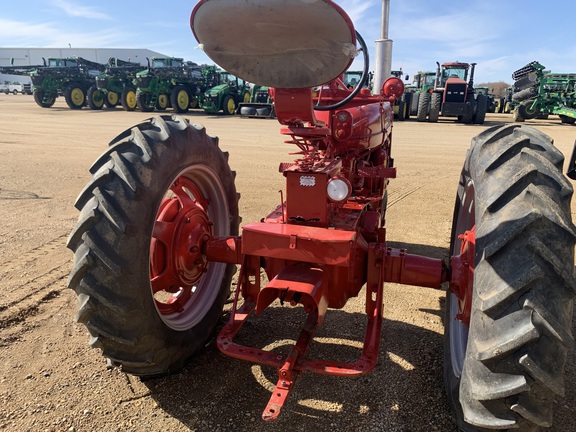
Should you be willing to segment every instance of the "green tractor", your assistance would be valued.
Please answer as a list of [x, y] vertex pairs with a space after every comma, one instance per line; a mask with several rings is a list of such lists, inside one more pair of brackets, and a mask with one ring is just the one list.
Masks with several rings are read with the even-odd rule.
[[218, 71], [219, 79], [219, 84], [205, 91], [201, 106], [204, 111], [211, 114], [215, 114], [221, 111], [226, 115], [231, 115], [235, 114], [237, 108], [240, 103], [249, 103], [251, 100], [250, 90], [246, 82], [227, 72], [221, 70]]
[[[343, 75], [343, 83], [349, 88], [354, 88], [359, 82], [361, 78], [363, 71], [353, 71], [347, 70]], [[367, 79], [363, 87], [369, 89], [372, 93], [373, 85], [373, 79], [374, 73], [369, 71]]]
[[[399, 121], [402, 121], [410, 118], [410, 107], [413, 95], [413, 93], [405, 91], [401, 98], [396, 101], [393, 108], [394, 112], [394, 118]], [[409, 75], [404, 75], [402, 70], [392, 70], [390, 75], [399, 78], [403, 80], [409, 80]]]
[[136, 95], [136, 102], [139, 109], [146, 112], [156, 109], [162, 111], [170, 107], [177, 113], [185, 113], [191, 108], [196, 108], [197, 96], [200, 91], [200, 85], [202, 74], [202, 67], [192, 62], [184, 62], [182, 58], [153, 57], [148, 60], [148, 68], [137, 73], [133, 83], [137, 86]]
[[126, 61], [111, 57], [105, 70], [96, 77], [96, 83], [88, 89], [87, 100], [88, 105], [91, 109], [98, 110], [105, 106], [108, 108], [114, 108], [120, 103], [125, 110], [130, 111], [134, 110], [137, 106], [136, 99], [136, 89], [132, 83], [137, 73], [144, 68], [138, 63]]
[[485, 95], [485, 96], [487, 100], [487, 112], [490, 113], [494, 113], [498, 110], [498, 105], [495, 97], [491, 90], [487, 87], [475, 87], [475, 91], [476, 99], [480, 93], [481, 94]]
[[80, 57], [75, 57], [71, 58], [48, 58], [44, 65], [32, 70], [27, 71], [32, 81], [34, 100], [40, 106], [44, 108], [48, 108], [52, 106], [58, 96], [64, 95], [67, 105], [72, 109], [80, 109], [86, 105], [86, 98], [88, 90], [93, 84], [95, 77], [105, 70], [105, 65], [87, 60]]
[[511, 98], [515, 123], [530, 119], [546, 117], [550, 114], [558, 115], [562, 123], [571, 124], [576, 123], [576, 73], [553, 73], [546, 71], [544, 66], [535, 61], [512, 73], [512, 77], [515, 81]]
[[434, 89], [436, 78], [436, 72], [425, 71], [425, 72], [419, 71], [413, 78], [413, 82], [414, 84], [405, 88], [405, 93], [411, 93], [410, 102], [408, 105], [408, 110], [409, 116], [416, 116], [418, 112], [419, 101], [421, 94], [430, 92]]

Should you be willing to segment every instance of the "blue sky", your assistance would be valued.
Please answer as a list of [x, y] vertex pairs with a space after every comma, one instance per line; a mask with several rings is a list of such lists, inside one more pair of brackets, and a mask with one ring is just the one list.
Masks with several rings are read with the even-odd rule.
[[[536, 59], [554, 72], [576, 72], [576, 39], [570, 37], [576, 9], [576, 0], [549, 3], [523, 0], [390, 0], [389, 38], [394, 41], [392, 69], [401, 68], [411, 76], [419, 70], [434, 70], [436, 61], [456, 61], [477, 62], [476, 83], [502, 80], [511, 83], [511, 72]], [[189, 15], [196, 1], [166, 0], [156, 2], [127, 0], [88, 2], [84, 0], [28, 0], [19, 7], [3, 7], [0, 16], [0, 47], [61, 47], [88, 48], [104, 47], [121, 48], [146, 48], [199, 63], [213, 63], [199, 48], [189, 28]], [[375, 40], [380, 37], [381, 0], [335, 0], [350, 16], [372, 52]], [[244, 31], [240, 28], [223, 29], [223, 31]]]

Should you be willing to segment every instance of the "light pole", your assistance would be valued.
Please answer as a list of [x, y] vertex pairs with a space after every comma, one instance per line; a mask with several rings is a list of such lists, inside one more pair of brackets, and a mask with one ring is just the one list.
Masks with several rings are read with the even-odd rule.
[[378, 94], [384, 82], [391, 74], [392, 46], [392, 40], [388, 38], [389, 17], [390, 5], [390, 0], [382, 0], [382, 7], [381, 30], [380, 39], [376, 40], [374, 80], [373, 87], [373, 93]]

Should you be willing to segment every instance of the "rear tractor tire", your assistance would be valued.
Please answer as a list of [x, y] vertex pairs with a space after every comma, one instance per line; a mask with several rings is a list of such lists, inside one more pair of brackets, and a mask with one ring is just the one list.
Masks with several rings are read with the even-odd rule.
[[142, 92], [138, 92], [140, 91], [136, 92], [136, 102], [139, 109], [143, 112], [150, 112], [154, 110], [154, 106], [150, 106], [151, 104], [152, 95], [150, 93]]
[[65, 94], [65, 98], [66, 102], [70, 109], [81, 109], [86, 103], [86, 95], [84, 91], [80, 86], [72, 84], [66, 88]]
[[134, 88], [128, 87], [129, 88], [124, 88], [121, 94], [121, 104], [125, 111], [133, 111], [137, 108], [136, 91]]
[[156, 105], [156, 109], [159, 111], [164, 111], [168, 108], [169, 102], [169, 95], [167, 94], [159, 94], [158, 97]]
[[442, 94], [440, 93], [432, 93], [431, 98], [429, 114], [429, 122], [437, 122], [438, 120], [441, 108], [442, 100]]
[[422, 93], [419, 95], [417, 115], [417, 120], [418, 122], [422, 122], [426, 121], [426, 120], [430, 106], [430, 101], [431, 97], [430, 93]]
[[404, 100], [400, 100], [398, 104], [398, 113], [396, 117], [397, 120], [400, 121], [404, 121], [406, 117], [406, 104]]
[[418, 111], [419, 97], [420, 95], [417, 93], [411, 93], [409, 109], [411, 117], [412, 116], [416, 116]]
[[176, 86], [172, 91], [170, 97], [171, 103], [173, 108], [175, 112], [180, 113], [185, 113], [189, 110], [191, 103], [190, 95], [184, 86]]
[[90, 87], [87, 93], [87, 102], [90, 109], [95, 110], [101, 110], [104, 104], [104, 96], [103, 92], [94, 85]]
[[226, 97], [225, 95], [222, 105], [222, 109], [225, 115], [234, 115], [234, 114], [236, 110], [236, 104], [234, 99], [231, 95], [227, 95]]
[[57, 97], [54, 95], [49, 96], [51, 97], [46, 98], [45, 95], [45, 91], [43, 90], [34, 90], [33, 93], [33, 98], [37, 105], [43, 108], [49, 108], [53, 106]]
[[403, 97], [405, 102], [406, 107], [406, 111], [405, 119], [408, 120], [412, 114], [412, 110], [411, 107], [412, 103], [413, 93], [405, 93]]
[[477, 95], [476, 104], [476, 110], [473, 119], [473, 123], [478, 124], [484, 124], [485, 119], [488, 107], [488, 99], [486, 95], [480, 93]]
[[105, 97], [104, 102], [106, 107], [110, 109], [115, 108], [120, 102], [119, 94], [113, 91], [107, 91]]
[[236, 265], [207, 261], [201, 252], [202, 241], [212, 236], [238, 236], [238, 199], [234, 184], [234, 174], [229, 167], [226, 153], [221, 152], [216, 138], [208, 136], [203, 127], [190, 125], [185, 118], [177, 116], [163, 116], [149, 119], [115, 137], [108, 149], [91, 168], [93, 178], [80, 195], [75, 204], [80, 211], [78, 223], [69, 237], [67, 246], [74, 252], [74, 265], [67, 285], [77, 293], [79, 305], [77, 321], [85, 325], [91, 335], [90, 346], [99, 349], [110, 362], [130, 374], [148, 376], [162, 375], [181, 369], [190, 357], [203, 348], [214, 332], [230, 290], [230, 284]]
[[564, 394], [564, 368], [568, 352], [575, 345], [571, 331], [576, 283], [573, 276], [574, 251], [576, 229], [571, 220], [570, 200], [573, 192], [571, 184], [562, 174], [563, 156], [553, 145], [549, 137], [530, 127], [512, 124], [488, 129], [473, 139], [462, 173], [457, 194], [452, 230], [451, 249], [452, 278], [446, 304], [444, 374], [447, 394], [460, 428], [466, 431], [502, 430], [537, 431], [551, 425], [554, 399]]

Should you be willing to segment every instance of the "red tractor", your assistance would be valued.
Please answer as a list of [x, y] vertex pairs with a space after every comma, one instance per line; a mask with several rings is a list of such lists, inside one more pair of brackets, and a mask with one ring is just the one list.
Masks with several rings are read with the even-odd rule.
[[474, 83], [474, 74], [476, 63], [448, 62], [441, 65], [437, 61], [437, 67], [434, 86], [420, 94], [418, 102], [417, 120], [422, 121], [437, 122], [440, 116], [457, 117], [458, 121], [467, 124], [475, 123], [480, 124], [484, 123], [488, 105], [487, 95], [475, 92]]
[[[262, 416], [266, 420], [277, 418], [301, 371], [347, 377], [368, 374], [377, 364], [382, 323], [384, 282], [394, 282], [446, 290], [445, 383], [459, 425], [463, 430], [517, 428], [531, 431], [550, 424], [554, 397], [564, 393], [563, 371], [567, 353], [574, 343], [571, 332], [575, 284], [573, 270], [576, 230], [570, 218], [571, 183], [562, 174], [563, 157], [545, 134], [519, 124], [487, 129], [472, 141], [457, 190], [449, 261], [415, 255], [387, 246], [384, 224], [389, 180], [397, 175], [391, 158], [393, 105], [403, 94], [403, 81], [392, 76], [374, 96], [362, 88], [368, 74], [367, 49], [346, 13], [330, 0], [200, 0], [192, 12], [190, 27], [207, 54], [223, 68], [247, 81], [271, 87], [281, 132], [297, 149], [297, 160], [279, 165], [286, 182], [285, 199], [258, 222], [245, 224], [239, 234], [238, 197], [228, 159], [205, 129], [175, 115], [151, 118], [118, 135], [91, 169], [93, 178], [75, 202], [81, 216], [67, 243], [75, 254], [69, 285], [79, 296], [78, 320], [89, 329], [91, 347], [100, 348], [109, 362], [130, 374], [152, 376], [177, 371], [209, 341], [222, 315], [236, 267], [240, 266], [230, 316], [215, 341], [225, 355], [276, 367], [279, 379]], [[356, 361], [345, 362], [307, 356], [315, 333], [330, 309], [339, 309], [364, 289], [367, 323], [363, 348]], [[308, 314], [296, 343], [285, 353], [242, 345], [236, 337], [245, 323], [276, 301], [303, 309]], [[359, 51], [366, 60], [360, 84], [350, 90], [340, 78]], [[255, 18], [268, 25], [246, 26], [242, 34], [220, 30]]]

